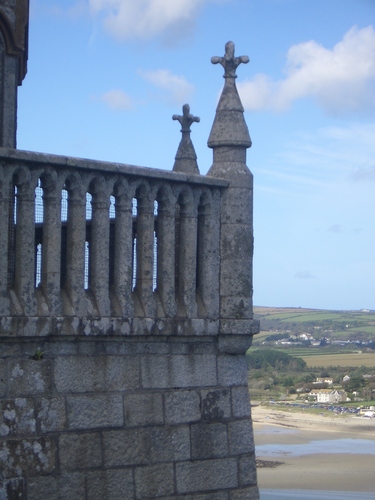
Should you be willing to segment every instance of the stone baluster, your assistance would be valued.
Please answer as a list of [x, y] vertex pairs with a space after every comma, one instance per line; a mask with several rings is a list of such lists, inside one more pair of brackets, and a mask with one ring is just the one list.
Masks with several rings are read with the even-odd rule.
[[104, 180], [95, 182], [94, 187], [92, 203], [91, 242], [90, 245], [90, 288], [94, 295], [98, 312], [100, 316], [110, 316], [109, 283], [109, 226], [110, 222], [109, 215], [109, 194], [107, 191]]
[[153, 277], [154, 245], [154, 201], [148, 192], [142, 196], [137, 198], [138, 202], [137, 209], [137, 263], [136, 286], [136, 292], [142, 308], [142, 314], [146, 317], [155, 317], [155, 304], [153, 294]]
[[87, 314], [85, 290], [84, 289], [84, 268], [85, 246], [86, 222], [85, 212], [86, 206], [85, 191], [76, 180], [69, 185], [68, 208], [67, 233], [67, 260], [65, 289], [67, 293], [73, 309], [73, 314], [81, 317]]
[[202, 301], [203, 311], [199, 311], [199, 316], [204, 315], [212, 319], [218, 318], [219, 312], [219, 284], [220, 262], [220, 194], [217, 190], [208, 202], [200, 207], [198, 218], [198, 264], [197, 277], [198, 281], [197, 285], [197, 300], [199, 309]]
[[134, 309], [132, 295], [132, 235], [132, 199], [128, 197], [127, 188], [123, 183], [116, 186], [114, 195], [116, 199], [115, 208], [115, 237], [114, 260], [114, 282], [113, 286], [116, 298], [120, 305], [121, 311], [123, 316], [129, 318], [133, 317]]
[[180, 224], [179, 247], [179, 284], [178, 299], [183, 308], [184, 312], [188, 318], [193, 318], [197, 317], [196, 291], [197, 239], [197, 209], [191, 196], [188, 203], [180, 204]]
[[8, 269], [10, 256], [8, 247], [9, 243], [9, 223], [12, 223], [9, 219], [10, 197], [12, 184], [9, 178], [6, 178], [4, 170], [2, 165], [0, 165], [0, 228], [1, 226], [0, 235], [0, 315], [5, 315], [9, 314], [8, 283]]
[[29, 171], [24, 170], [18, 174], [17, 191], [17, 208], [16, 231], [16, 253], [15, 280], [15, 288], [18, 299], [22, 305], [24, 315], [35, 315], [36, 311], [36, 304], [34, 291], [35, 287], [35, 189], [36, 183], [31, 180]]
[[61, 255], [61, 190], [57, 184], [55, 171], [52, 176], [42, 177], [44, 215], [43, 230], [43, 239], [42, 246], [43, 250], [42, 261], [42, 274], [41, 285], [47, 301], [50, 315], [58, 315], [62, 313], [62, 306], [60, 293]]
[[[159, 198], [158, 205], [157, 234], [157, 257], [158, 261], [157, 266], [157, 294], [161, 302], [164, 314], [169, 317], [175, 316], [176, 312], [175, 288], [175, 201], [170, 192], [169, 196], [165, 195]], [[162, 313], [158, 311], [159, 317]]]

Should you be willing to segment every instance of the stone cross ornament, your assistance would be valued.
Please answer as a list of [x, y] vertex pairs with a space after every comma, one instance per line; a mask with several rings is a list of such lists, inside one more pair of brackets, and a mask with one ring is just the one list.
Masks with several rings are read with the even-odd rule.
[[183, 114], [184, 115], [178, 115], [174, 114], [172, 117], [173, 120], [177, 120], [180, 122], [181, 126], [181, 131], [182, 133], [186, 132], [190, 133], [191, 132], [190, 128], [193, 122], [200, 122], [200, 118], [196, 116], [193, 116], [190, 112], [190, 108], [189, 104], [184, 104], [182, 108]]
[[220, 63], [223, 67], [225, 71], [224, 74], [224, 78], [237, 78], [236, 72], [236, 68], [242, 63], [247, 64], [249, 61], [249, 57], [245, 56], [235, 57], [234, 55], [235, 47], [234, 42], [230, 41], [225, 44], [225, 54], [223, 57], [213, 56], [210, 61], [214, 64]]

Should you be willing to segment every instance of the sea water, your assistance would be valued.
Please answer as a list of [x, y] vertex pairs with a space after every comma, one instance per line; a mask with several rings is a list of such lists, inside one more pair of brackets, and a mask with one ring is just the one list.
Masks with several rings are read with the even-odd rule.
[[312, 490], [286, 490], [260, 489], [260, 500], [374, 500], [375, 497], [375, 493], [367, 492], [352, 492], [334, 491]]
[[[256, 445], [256, 453], [263, 458], [282, 459], [287, 456], [292, 457], [314, 454], [324, 454], [328, 453], [337, 454], [354, 454], [363, 453], [375, 455], [375, 441], [366, 439], [357, 439], [343, 438], [345, 439], [321, 440], [315, 440], [300, 444], [278, 444]], [[375, 492], [357, 492], [317, 490], [290, 490], [260, 489], [260, 500], [375, 500]], [[294, 430], [284, 429], [280, 430], [276, 429], [273, 433], [294, 433]], [[270, 433], [268, 428], [266, 433]]]
[[[274, 444], [256, 445], [256, 454], [263, 457], [277, 458], [275, 457], [284, 458], [287, 456], [292, 457], [314, 454], [364, 454], [375, 455], [375, 440], [343, 438], [344, 439], [324, 440], [315, 440], [300, 444]], [[373, 499], [375, 499], [375, 495], [373, 495]]]

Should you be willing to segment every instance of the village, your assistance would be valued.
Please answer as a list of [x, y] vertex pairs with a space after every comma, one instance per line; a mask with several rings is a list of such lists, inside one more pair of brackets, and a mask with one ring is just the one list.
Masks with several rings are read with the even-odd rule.
[[[356, 401], [360, 402], [362, 400], [360, 391], [352, 391], [350, 399], [347, 391], [334, 386], [334, 382], [333, 378], [323, 377], [319, 377], [311, 384], [313, 384], [321, 388], [312, 389], [304, 396], [308, 399], [303, 402], [308, 403], [315, 402], [319, 405], [312, 405], [318, 407], [321, 403], [323, 408], [331, 410], [337, 413], [343, 413], [348, 412], [372, 418], [375, 416], [375, 406], [357, 406], [356, 408], [343, 407], [337, 406], [337, 403]], [[348, 374], [341, 379], [344, 386], [350, 382], [351, 378]], [[375, 382], [375, 375], [363, 375], [363, 378], [371, 382]], [[304, 392], [304, 388], [299, 388], [296, 390], [296, 394]], [[335, 406], [327, 406], [327, 404], [334, 404]]]
[[[363, 339], [359, 340], [358, 338], [346, 339], [332, 339], [327, 335], [332, 334], [332, 331], [324, 331], [322, 336], [320, 338], [316, 338], [317, 336], [307, 332], [303, 332], [299, 334], [293, 334], [291, 330], [286, 330], [285, 333], [280, 333], [270, 330], [271, 334], [262, 342], [262, 345], [289, 346], [301, 346], [324, 347], [328, 345], [346, 347], [372, 347], [374, 341], [371, 339]], [[320, 327], [314, 327], [319, 331]]]
[[316, 403], [299, 403], [295, 401], [280, 401], [270, 400], [269, 404], [273, 406], [295, 408], [304, 412], [309, 409], [319, 409], [332, 412], [335, 415], [343, 415], [341, 416], [349, 415], [372, 419], [375, 417], [375, 405], [358, 406], [356, 407], [343, 406], [334, 403], [341, 402], [334, 399], [336, 395], [332, 394], [332, 398], [329, 400], [318, 402], [318, 398]]

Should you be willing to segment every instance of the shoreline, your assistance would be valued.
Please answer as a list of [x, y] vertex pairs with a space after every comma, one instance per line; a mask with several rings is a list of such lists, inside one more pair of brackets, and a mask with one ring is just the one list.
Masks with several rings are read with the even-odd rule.
[[[334, 415], [330, 416], [310, 414], [306, 412], [283, 411], [273, 407], [252, 406], [252, 414], [255, 446], [256, 448], [258, 485], [260, 489], [319, 490], [365, 492], [375, 492], [375, 419], [368, 419], [351, 415], [339, 416]], [[355, 448], [356, 441], [351, 441], [352, 449], [350, 453], [337, 453], [333, 452], [332, 440], [358, 440], [358, 454]], [[331, 453], [316, 453], [307, 451], [312, 443], [327, 447]], [[288, 450], [289, 445], [301, 445], [306, 451], [302, 454], [292, 455]], [[270, 454], [260, 452], [268, 446], [277, 445], [277, 450]]]

